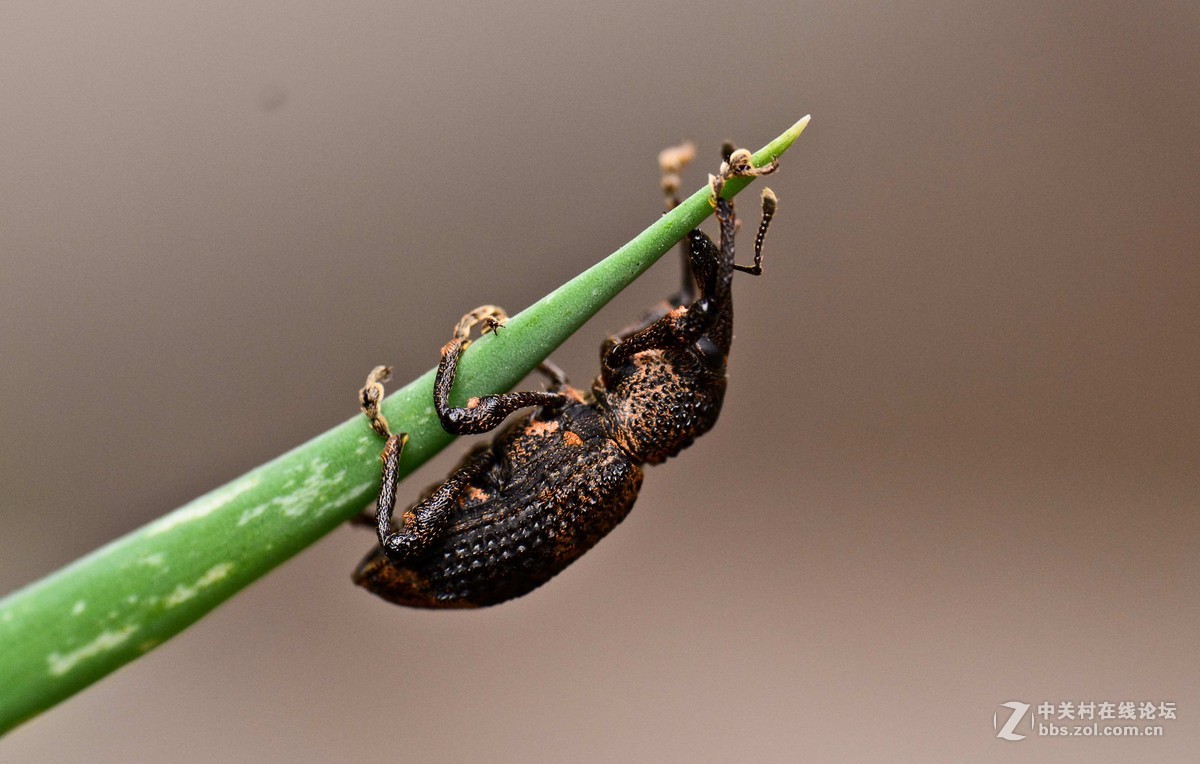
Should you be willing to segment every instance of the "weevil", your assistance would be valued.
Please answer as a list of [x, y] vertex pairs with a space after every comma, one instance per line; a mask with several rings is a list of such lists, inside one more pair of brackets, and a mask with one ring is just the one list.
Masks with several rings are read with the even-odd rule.
[[[472, 397], [461, 407], [451, 406], [450, 398], [460, 357], [469, 345], [472, 327], [498, 333], [507, 317], [499, 307], [484, 306], [468, 313], [456, 325], [452, 339], [442, 347], [434, 387], [434, 407], [444, 430], [457, 435], [491, 432], [519, 409], [534, 408], [499, 432], [492, 442], [470, 451], [445, 482], [433, 487], [395, 522], [397, 469], [408, 435], [393, 434], [379, 407], [390, 368], [375, 367], [359, 394], [360, 407], [377, 433], [384, 437], [382, 483], [374, 520], [379, 543], [354, 572], [355, 582], [394, 604], [426, 608], [467, 608], [497, 604], [533, 591], [580, 557], [623, 520], [633, 506], [643, 480], [643, 466], [672, 458], [716, 424], [726, 390], [726, 368], [732, 337], [732, 281], [735, 271], [760, 275], [764, 237], [777, 205], [774, 193], [764, 190], [752, 266], [734, 263], [734, 241], [738, 223], [733, 204], [720, 196], [729, 178], [764, 175], [777, 170], [777, 163], [754, 169], [749, 151], [725, 145], [719, 173], [710, 176], [710, 196], [720, 228], [717, 244], [697, 228], [682, 241], [683, 288], [637, 323], [606, 340], [600, 350], [601, 369], [588, 394], [570, 386], [562, 372], [549, 361], [538, 367], [549, 379], [548, 389]], [[678, 204], [679, 171], [695, 154], [689, 144], [660, 154], [667, 209]]]

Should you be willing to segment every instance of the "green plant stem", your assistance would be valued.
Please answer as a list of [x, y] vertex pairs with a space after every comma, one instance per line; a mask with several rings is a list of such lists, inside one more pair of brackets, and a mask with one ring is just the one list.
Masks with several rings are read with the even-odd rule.
[[[348, 421], [0, 601], [0, 735], [162, 643], [247, 585], [368, 506], [379, 490], [381, 440], [359, 414]], [[478, 395], [509, 390], [588, 319], [712, 212], [706, 186], [607, 258], [510, 319], [500, 336], [487, 335], [474, 343], [461, 362], [456, 390]], [[432, 407], [432, 369], [386, 399], [382, 409], [393, 425], [412, 435], [401, 465], [401, 475], [409, 473], [453, 440], [441, 429]], [[806, 117], [754, 155], [754, 164], [761, 167], [781, 155], [808, 125]], [[736, 194], [751, 181], [741, 177], [725, 184], [725, 197]]]

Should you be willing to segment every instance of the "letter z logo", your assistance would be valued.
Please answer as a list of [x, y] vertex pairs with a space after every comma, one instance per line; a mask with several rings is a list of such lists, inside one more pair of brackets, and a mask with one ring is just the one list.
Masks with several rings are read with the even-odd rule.
[[1013, 711], [1002, 727], [999, 725], [998, 714], [993, 715], [993, 725], [997, 730], [997, 737], [1007, 740], [1016, 741], [1024, 739], [1025, 735], [1013, 732], [1017, 725], [1024, 717], [1031, 705], [1017, 701], [1010, 701], [999, 705]]

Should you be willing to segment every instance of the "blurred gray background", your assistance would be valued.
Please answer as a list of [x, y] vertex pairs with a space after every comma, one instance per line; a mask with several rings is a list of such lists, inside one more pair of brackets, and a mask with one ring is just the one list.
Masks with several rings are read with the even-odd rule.
[[[1200, 202], [1200, 11], [1194, 3], [848, 2], [455, 5], [448, 3], [4, 3], [0, 13], [0, 590], [8, 593], [357, 413], [354, 394], [371, 365], [391, 362], [404, 380], [430, 367], [459, 314], [486, 301], [518, 310], [619, 246], [660, 214], [656, 152], [686, 136], [701, 150], [684, 187], [700, 187], [724, 138], [756, 148], [810, 111], [814, 120], [771, 183], [782, 203], [761, 279], [739, 278], [730, 391], [720, 425], [678, 459], [651, 470], [630, 519], [562, 576], [527, 598], [477, 613], [425, 613], [392, 607], [351, 586], [348, 574], [373, 541], [363, 530], [341, 529], [162, 647], [0, 741], [4, 761], [1110, 761], [1193, 761], [1200, 742], [1199, 617]], [[1008, 701], [1174, 701], [1179, 710], [1160, 739], [997, 740], [992, 717]], [[669, 256], [554, 355], [578, 384], [595, 375], [598, 343], [677, 285], [676, 259]], [[457, 444], [401, 488], [410, 495], [445, 473], [465, 444]]]

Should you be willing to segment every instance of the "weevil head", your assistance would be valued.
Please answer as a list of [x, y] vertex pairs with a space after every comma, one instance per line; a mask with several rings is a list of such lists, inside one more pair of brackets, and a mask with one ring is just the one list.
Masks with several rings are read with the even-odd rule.
[[646, 321], [641, 328], [621, 341], [607, 344], [602, 352], [602, 373], [593, 386], [593, 393], [604, 416], [608, 433], [630, 456], [642, 462], [658, 463], [676, 454], [710, 429], [718, 419], [726, 388], [726, 366], [732, 338], [732, 257], [726, 258], [706, 235], [694, 230], [688, 238], [689, 257], [698, 295], [691, 303], [676, 305]]

